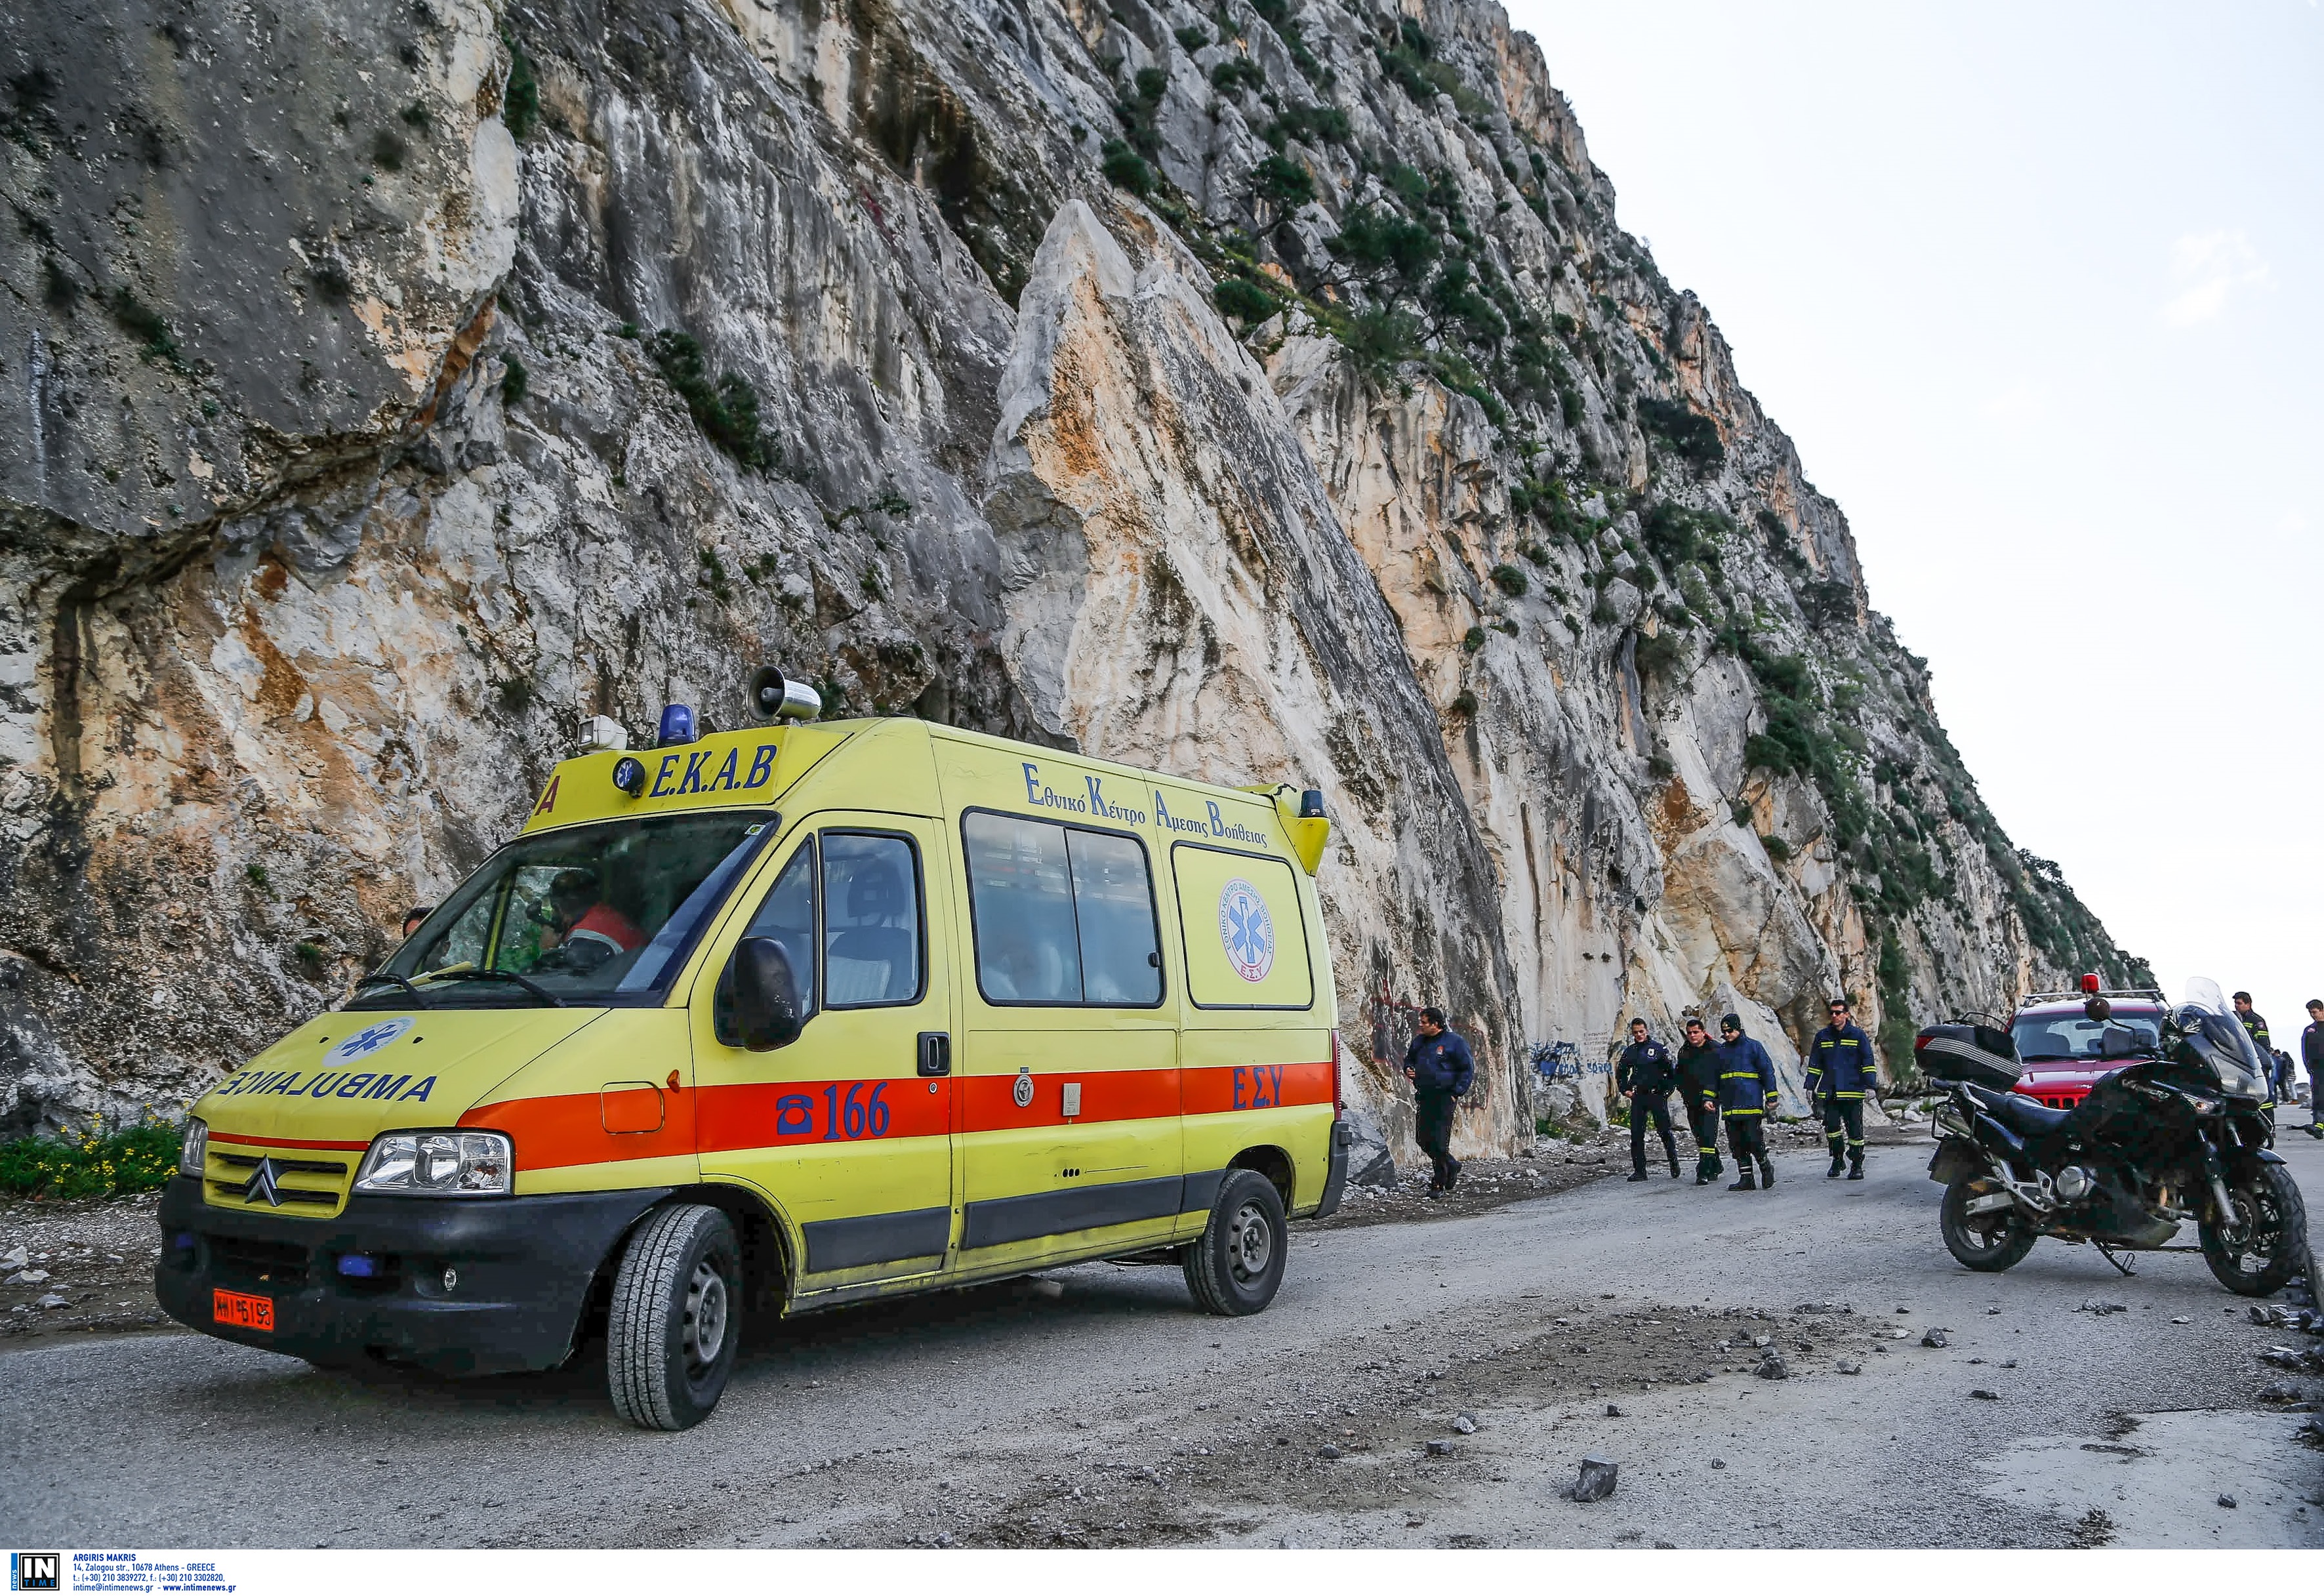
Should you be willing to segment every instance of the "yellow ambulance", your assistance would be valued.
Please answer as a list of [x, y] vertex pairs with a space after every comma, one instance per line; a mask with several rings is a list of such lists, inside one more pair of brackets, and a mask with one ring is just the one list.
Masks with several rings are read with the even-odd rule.
[[1224, 789], [906, 718], [818, 722], [814, 692], [770, 668], [750, 685], [761, 726], [698, 736], [684, 706], [666, 710], [657, 747], [632, 753], [612, 723], [594, 722], [601, 747], [557, 766], [521, 833], [447, 898], [352, 999], [259, 1054], [198, 1102], [161, 1208], [158, 1297], [192, 1328], [332, 1366], [380, 1358], [469, 1374], [558, 1366], [603, 1330], [613, 1405], [642, 1426], [696, 1424], [722, 1395], [743, 1322], [1103, 1259], [1178, 1264], [1202, 1309], [1235, 1315], [1266, 1308], [1286, 1268], [1286, 1218], [1334, 1211], [1347, 1175], [1333, 979], [1314, 878], [1330, 832], [1319, 792]]

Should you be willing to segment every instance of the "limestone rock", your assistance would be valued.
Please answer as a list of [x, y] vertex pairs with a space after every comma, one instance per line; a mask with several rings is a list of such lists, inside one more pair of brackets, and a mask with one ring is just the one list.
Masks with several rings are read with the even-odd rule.
[[[180, 1107], [259, 1043], [335, 1001], [389, 950], [403, 908], [437, 900], [512, 832], [589, 715], [644, 733], [669, 700], [736, 724], [749, 669], [773, 659], [817, 681], [837, 715], [910, 714], [1224, 780], [1320, 785], [1339, 828], [1321, 877], [1363, 1178], [1389, 1178], [1412, 1121], [1400, 1061], [1411, 1003], [1441, 1002], [1477, 1047], [1481, 1075], [1456, 1150], [1513, 1151], [1542, 1113], [1605, 1115], [1603, 1073], [1535, 1084], [1532, 1044], [1598, 1044], [1625, 1013], [1740, 1012], [1800, 1104], [1799, 1052], [1835, 989], [1893, 1046], [1911, 1016], [2006, 1005], [2032, 983], [2122, 960], [2052, 866], [2009, 845], [1936, 724], [1925, 670], [1870, 604], [1848, 524], [1748, 392], [1707, 309], [1654, 272], [1537, 49], [1488, 0], [1432, 0], [1411, 18], [1462, 92], [1389, 75], [1364, 15], [1306, 0], [1190, 55], [1153, 5], [774, 6], [755, 0], [288, 1], [261, 27], [216, 3], [7, 10], [10, 223], [0, 237], [0, 1134]], [[1358, 210], [1420, 221], [1479, 291], [1462, 330], [1356, 350], [1329, 330], [1393, 305], [1342, 240]], [[1139, 161], [1145, 202], [1107, 180]]]

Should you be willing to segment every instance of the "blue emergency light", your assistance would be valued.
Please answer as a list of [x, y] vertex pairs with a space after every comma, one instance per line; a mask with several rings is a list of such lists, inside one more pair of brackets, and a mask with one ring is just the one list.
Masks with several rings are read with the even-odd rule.
[[658, 734], [657, 746], [669, 746], [689, 743], [696, 740], [695, 716], [689, 706], [673, 704], [665, 706], [661, 714]]
[[365, 1279], [376, 1278], [380, 1273], [380, 1260], [371, 1255], [361, 1253], [340, 1254], [337, 1261], [337, 1272], [343, 1277]]

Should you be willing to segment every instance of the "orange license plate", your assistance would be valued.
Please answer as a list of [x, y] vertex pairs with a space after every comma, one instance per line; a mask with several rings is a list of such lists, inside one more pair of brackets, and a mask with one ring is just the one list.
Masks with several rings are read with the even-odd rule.
[[273, 1305], [271, 1298], [223, 1289], [213, 1288], [213, 1317], [215, 1323], [269, 1333], [275, 1329]]

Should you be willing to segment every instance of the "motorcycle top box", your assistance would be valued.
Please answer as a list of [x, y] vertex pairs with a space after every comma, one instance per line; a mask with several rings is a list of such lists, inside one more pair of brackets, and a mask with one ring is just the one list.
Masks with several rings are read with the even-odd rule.
[[1914, 1060], [1925, 1076], [1933, 1080], [1967, 1083], [2005, 1092], [2016, 1084], [2022, 1073], [2009, 1032], [1994, 1028], [1965, 1023], [1932, 1025], [1922, 1029], [1915, 1039]]

